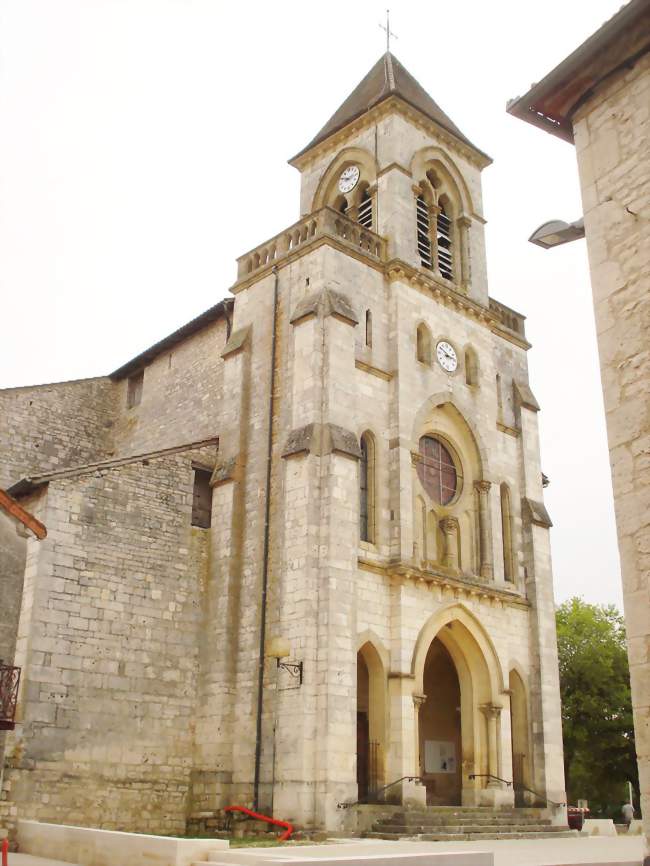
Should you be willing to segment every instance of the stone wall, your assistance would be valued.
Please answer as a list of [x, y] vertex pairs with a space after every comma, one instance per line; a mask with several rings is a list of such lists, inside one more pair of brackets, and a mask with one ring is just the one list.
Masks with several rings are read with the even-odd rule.
[[0, 510], [0, 549], [2, 553], [0, 560], [0, 596], [2, 600], [2, 615], [0, 619], [0, 659], [8, 663], [13, 662], [16, 634], [20, 607], [25, 559], [26, 539], [17, 533], [17, 522]]
[[112, 433], [114, 409], [114, 385], [107, 377], [44, 385], [0, 390], [0, 487], [8, 487], [23, 477], [110, 458], [112, 454]]
[[646, 836], [650, 839], [650, 597], [650, 398], [650, 208], [650, 161], [647, 156], [650, 145], [650, 57], [646, 54], [633, 68], [602, 86], [580, 109], [574, 120], [575, 140], [580, 175], [607, 425], [622, 576], [641, 793], [641, 807], [645, 817]]
[[115, 447], [118, 454], [136, 454], [175, 446], [188, 441], [197, 441], [217, 435], [219, 427], [223, 361], [221, 356], [226, 340], [226, 321], [222, 319], [207, 326], [154, 359], [145, 367], [141, 403], [131, 408], [127, 407], [127, 378], [115, 383], [116, 403]]
[[51, 482], [41, 493], [33, 511], [49, 528], [45, 541], [29, 543], [16, 661], [23, 669], [19, 722], [7, 743], [7, 780], [22, 817], [115, 829], [171, 833], [184, 832], [192, 751], [198, 657], [198, 632], [207, 571], [209, 531], [190, 526], [193, 482], [192, 459], [209, 464], [216, 456], [214, 448], [141, 461], [91, 474]]

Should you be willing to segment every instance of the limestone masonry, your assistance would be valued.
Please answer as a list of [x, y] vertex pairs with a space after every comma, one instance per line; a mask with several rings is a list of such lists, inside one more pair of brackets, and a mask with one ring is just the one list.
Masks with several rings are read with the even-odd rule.
[[230, 803], [254, 804], [305, 827], [341, 828], [349, 812], [339, 808], [398, 780], [385, 794], [394, 803], [505, 805], [565, 801], [548, 515], [543, 504], [536, 401], [529, 387], [524, 317], [488, 297], [480, 171], [491, 161], [465, 137], [393, 56], [386, 53], [306, 149], [291, 160], [302, 176], [299, 221], [238, 259], [238, 276], [227, 299], [106, 378], [0, 391], [0, 484], [48, 528], [45, 540], [28, 539], [2, 564], [11, 620], [0, 633], [23, 673], [16, 728], [7, 735], [1, 816], [154, 833], [183, 833], [190, 823]]
[[650, 62], [650, 7], [646, 0], [631, 0], [574, 52], [523, 97], [518, 98], [507, 110], [575, 144], [580, 178], [607, 429], [621, 567], [641, 799], [648, 857], [650, 863], [650, 483]]

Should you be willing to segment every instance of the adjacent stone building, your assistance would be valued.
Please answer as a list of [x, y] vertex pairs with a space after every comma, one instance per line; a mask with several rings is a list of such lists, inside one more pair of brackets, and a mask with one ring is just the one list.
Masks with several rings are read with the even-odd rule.
[[512, 101], [508, 111], [575, 145], [581, 182], [585, 232], [591, 276], [621, 564], [641, 796], [646, 835], [650, 839], [650, 124], [650, 6], [646, 0], [632, 0], [524, 96]]
[[145, 831], [182, 832], [189, 817], [235, 802], [253, 804], [308, 827], [339, 828], [347, 812], [336, 807], [396, 781], [385, 796], [398, 803], [488, 805], [565, 802], [548, 515], [543, 504], [536, 401], [529, 387], [524, 317], [488, 296], [480, 174], [491, 160], [469, 141], [391, 53], [384, 55], [307, 147], [290, 161], [301, 173], [300, 219], [239, 259], [233, 295], [106, 378], [0, 392], [1, 482], [49, 527], [46, 540], [26, 545], [16, 661], [24, 671], [18, 723], [8, 742], [5, 774], [11, 802], [24, 817]]

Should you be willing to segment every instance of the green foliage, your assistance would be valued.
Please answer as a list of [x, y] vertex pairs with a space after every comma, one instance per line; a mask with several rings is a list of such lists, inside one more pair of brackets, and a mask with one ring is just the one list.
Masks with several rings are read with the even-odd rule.
[[573, 598], [560, 606], [556, 612], [566, 781], [569, 802], [574, 803], [580, 798], [588, 799], [592, 814], [620, 818], [620, 807], [627, 799], [627, 780], [638, 793], [638, 770], [636, 760], [627, 652], [623, 617], [615, 607], [588, 604], [579, 598]]

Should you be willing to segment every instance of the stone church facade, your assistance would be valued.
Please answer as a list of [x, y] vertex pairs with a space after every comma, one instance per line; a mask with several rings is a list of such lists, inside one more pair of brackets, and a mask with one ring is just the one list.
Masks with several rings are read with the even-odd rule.
[[240, 258], [232, 295], [106, 378], [0, 391], [0, 484], [47, 527], [47, 538], [24, 540], [24, 561], [3, 566], [7, 585], [23, 587], [9, 615], [14, 626], [15, 662], [23, 671], [16, 728], [6, 736], [3, 804], [4, 815], [142, 831], [183, 832], [190, 817], [233, 803], [252, 804], [307, 827], [340, 828], [347, 812], [337, 807], [395, 782], [383, 796], [395, 803], [490, 805], [565, 800], [548, 514], [544, 508], [535, 399], [528, 383], [524, 317], [488, 297], [480, 174], [491, 160], [470, 142], [393, 56], [386, 53], [310, 144], [291, 161], [302, 175], [300, 221]]

